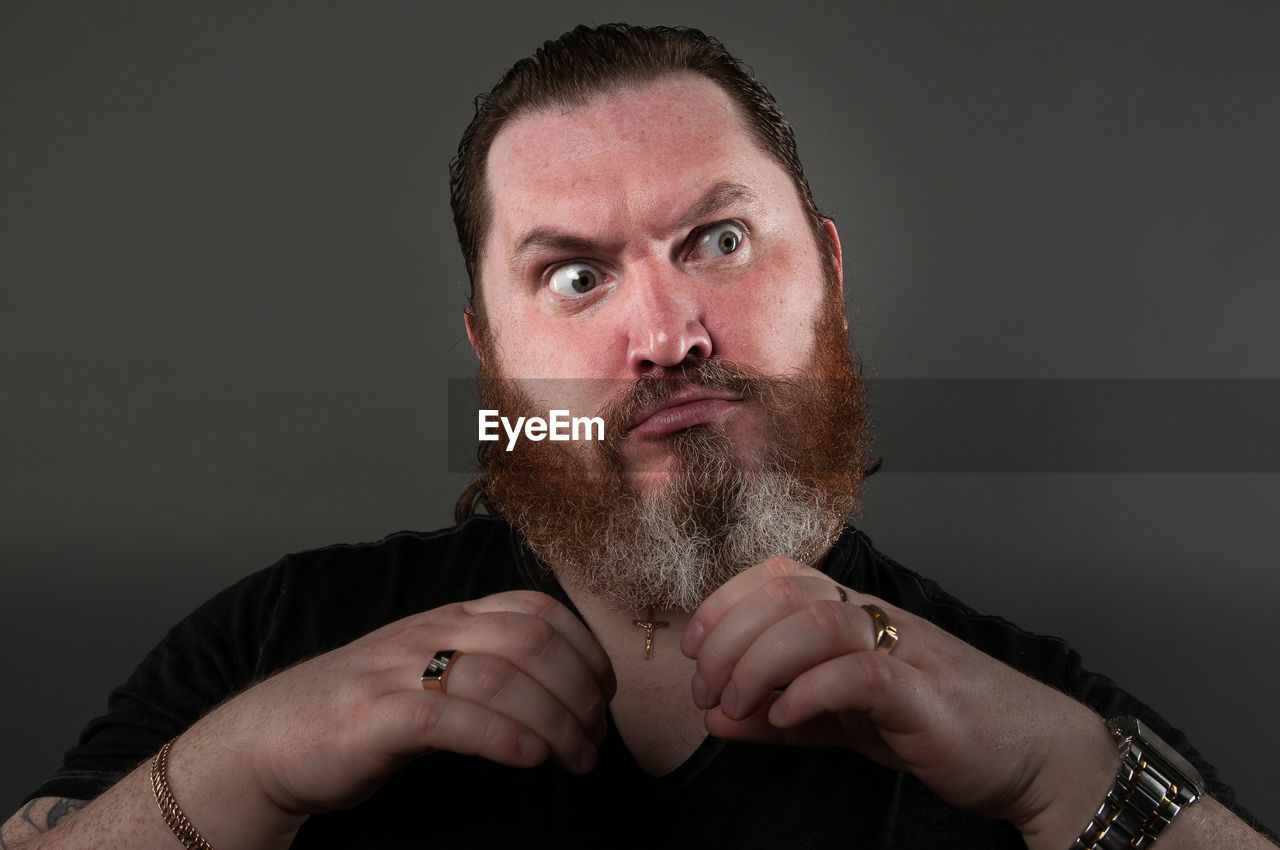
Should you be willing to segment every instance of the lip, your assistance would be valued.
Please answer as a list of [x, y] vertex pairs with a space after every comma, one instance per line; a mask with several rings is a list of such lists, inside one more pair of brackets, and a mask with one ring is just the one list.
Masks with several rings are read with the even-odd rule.
[[627, 435], [646, 438], [663, 437], [692, 426], [713, 421], [743, 400], [742, 395], [731, 391], [704, 387], [695, 387], [677, 393], [663, 402], [645, 409], [633, 419]]

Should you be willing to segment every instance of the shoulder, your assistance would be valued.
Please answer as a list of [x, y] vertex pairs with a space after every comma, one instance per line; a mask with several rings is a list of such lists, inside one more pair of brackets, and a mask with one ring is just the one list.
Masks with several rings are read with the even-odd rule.
[[459, 525], [431, 532], [399, 531], [375, 541], [337, 544], [296, 552], [234, 584], [210, 600], [192, 616], [197, 623], [220, 623], [235, 635], [255, 634], [255, 650], [271, 655], [274, 649], [305, 643], [312, 650], [339, 645], [387, 623], [420, 611], [523, 586], [519, 540], [507, 523], [495, 517], [475, 517]]
[[352, 543], [340, 543], [299, 551], [287, 556], [276, 566], [287, 569], [310, 568], [341, 568], [352, 564], [382, 566], [389, 569], [421, 566], [424, 559], [435, 565], [447, 564], [461, 558], [511, 559], [513, 540], [511, 527], [499, 517], [475, 516], [458, 525], [429, 532], [404, 530], [389, 534], [375, 541]]
[[164, 690], [177, 669], [189, 671], [186, 678], [203, 691], [196, 700], [213, 703], [304, 658], [335, 648], [398, 619], [439, 606], [519, 586], [518, 545], [508, 525], [494, 518], [476, 518], [458, 526], [434, 532], [401, 531], [372, 542], [333, 545], [293, 553], [227, 587], [180, 620], [146, 657], [128, 683], [140, 691]]
[[335, 545], [294, 553], [226, 588], [176, 624], [144, 658], [127, 681], [110, 694], [108, 714], [89, 722], [78, 746], [67, 753], [62, 770], [32, 796], [90, 799], [108, 787], [175, 735], [229, 697], [284, 668], [348, 642], [394, 620], [444, 604], [519, 585], [520, 542], [505, 522], [489, 517], [478, 517], [458, 526], [434, 532], [397, 532], [374, 542]]
[[487, 582], [474, 580], [488, 572], [495, 581], [501, 583], [505, 573], [518, 562], [518, 543], [510, 526], [497, 517], [476, 516], [459, 525], [430, 532], [400, 531], [371, 542], [338, 544], [292, 553], [258, 575], [260, 579], [277, 573], [283, 582], [333, 587], [349, 581], [367, 586], [376, 581], [411, 582], [419, 580], [451, 587], [461, 579], [460, 593], [472, 585], [483, 586]]

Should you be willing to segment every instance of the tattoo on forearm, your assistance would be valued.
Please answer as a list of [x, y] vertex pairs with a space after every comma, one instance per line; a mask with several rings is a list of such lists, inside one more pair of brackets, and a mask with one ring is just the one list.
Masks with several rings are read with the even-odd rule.
[[22, 810], [21, 815], [23, 819], [39, 832], [45, 831], [32, 817], [32, 812], [39, 800], [31, 800]]
[[46, 817], [47, 828], [52, 829], [86, 806], [87, 801], [67, 798], [63, 798], [54, 803]]
[[69, 798], [50, 799], [46, 797], [36, 799], [29, 802], [0, 828], [0, 850], [7, 850], [10, 841], [19, 840], [46, 833], [64, 823], [87, 805], [88, 801]]

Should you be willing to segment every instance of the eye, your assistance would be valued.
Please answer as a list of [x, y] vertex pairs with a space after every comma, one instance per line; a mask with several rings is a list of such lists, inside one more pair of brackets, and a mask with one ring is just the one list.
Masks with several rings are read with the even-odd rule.
[[722, 222], [708, 227], [698, 236], [692, 253], [695, 258], [718, 257], [730, 255], [738, 250], [744, 238], [744, 232], [742, 228], [732, 223]]
[[582, 263], [571, 263], [559, 267], [551, 273], [548, 283], [549, 288], [559, 295], [568, 296], [582, 295], [594, 289], [601, 283], [602, 275], [599, 270], [590, 265]]

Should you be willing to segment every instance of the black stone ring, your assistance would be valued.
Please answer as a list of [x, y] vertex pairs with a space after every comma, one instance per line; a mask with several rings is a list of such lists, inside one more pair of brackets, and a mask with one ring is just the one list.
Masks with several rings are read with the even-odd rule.
[[449, 668], [452, 661], [455, 657], [461, 654], [459, 650], [443, 650], [436, 653], [427, 666], [421, 678], [422, 687], [427, 690], [435, 690], [444, 692]]

